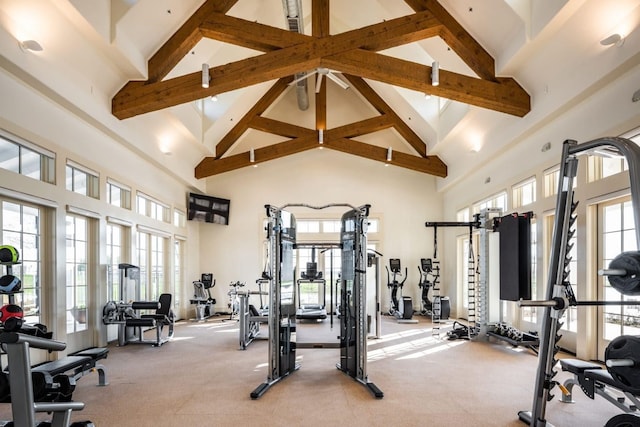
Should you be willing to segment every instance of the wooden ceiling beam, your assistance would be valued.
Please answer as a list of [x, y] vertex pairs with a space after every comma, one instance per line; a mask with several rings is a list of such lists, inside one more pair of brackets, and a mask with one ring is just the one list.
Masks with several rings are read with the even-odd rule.
[[[181, 104], [216, 94], [222, 93], [303, 71], [307, 71], [319, 67], [321, 58], [368, 45], [388, 45], [390, 40], [404, 40], [408, 34], [415, 30], [416, 25], [424, 25], [425, 20], [433, 21], [429, 12], [422, 12], [406, 17], [402, 17], [339, 34], [320, 38], [311, 38], [307, 42], [292, 45], [256, 56], [210, 69], [210, 88], [201, 88], [201, 71], [162, 81], [150, 81], [145, 84], [128, 84], [116, 94], [112, 101], [112, 111], [115, 116], [122, 119]], [[296, 37], [294, 33], [282, 31], [283, 40], [292, 40]], [[255, 27], [248, 20], [245, 24], [248, 32]]]
[[491, 80], [495, 80], [495, 63], [493, 58], [462, 26], [435, 0], [404, 0], [415, 12], [429, 11], [442, 25], [442, 31], [439, 35], [452, 50], [482, 79]]
[[313, 130], [292, 124], [260, 116], [254, 116], [249, 125], [250, 128], [261, 131], [288, 138], [307, 137], [312, 137], [316, 134]]
[[[317, 38], [326, 37], [330, 36], [330, 4], [329, 0], [312, 0], [312, 11], [311, 15], [312, 21], [312, 35]], [[315, 128], [324, 132], [327, 128], [327, 80], [325, 77], [323, 82], [315, 96]], [[320, 77], [316, 74], [315, 78]]]
[[254, 156], [255, 162], [250, 162], [250, 152], [245, 152], [222, 158], [207, 157], [198, 164], [195, 169], [195, 178], [200, 179], [219, 174], [254, 165], [301, 152], [317, 148], [318, 142], [315, 133], [314, 135], [286, 141], [265, 147], [254, 149]]
[[148, 61], [148, 82], [154, 82], [162, 80], [189, 52], [202, 38], [200, 27], [206, 17], [212, 13], [226, 13], [233, 7], [238, 0], [207, 0], [163, 45]]
[[348, 74], [344, 75], [352, 85], [360, 94], [364, 96], [367, 101], [382, 114], [389, 116], [393, 121], [393, 127], [400, 135], [415, 151], [420, 157], [426, 157], [427, 153], [426, 144], [396, 113], [371, 87], [363, 78]]
[[325, 133], [325, 139], [330, 140], [344, 138], [352, 138], [368, 134], [393, 127], [395, 123], [393, 117], [386, 115], [379, 116], [363, 120], [327, 130]]
[[204, 37], [256, 50], [263, 52], [267, 52], [294, 45], [309, 42], [313, 38], [303, 34], [282, 29], [218, 13], [211, 13], [200, 26], [201, 32]]
[[389, 84], [402, 87], [437, 96], [521, 117], [530, 112], [530, 97], [516, 81], [510, 78], [498, 78], [494, 81], [486, 80], [455, 73], [440, 69], [440, 83], [437, 87], [430, 84], [431, 67], [363, 50], [359, 49], [323, 58], [321, 62], [323, 66]]
[[357, 141], [352, 139], [341, 138], [325, 142], [325, 147], [331, 149], [384, 163], [409, 169], [420, 172], [442, 177], [447, 177], [447, 166], [436, 156], [419, 157], [393, 150], [391, 162], [386, 162], [388, 149], [386, 148]]
[[218, 143], [215, 148], [216, 152], [216, 157], [220, 157], [224, 155], [241, 136], [245, 133], [254, 117], [261, 115], [287, 88], [289, 83], [293, 79], [290, 75], [289, 77], [280, 79], [269, 88], [269, 89], [258, 101]]

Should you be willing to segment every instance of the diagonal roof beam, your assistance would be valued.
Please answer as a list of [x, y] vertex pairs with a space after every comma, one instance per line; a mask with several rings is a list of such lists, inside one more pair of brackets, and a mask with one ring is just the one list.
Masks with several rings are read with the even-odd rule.
[[[216, 94], [244, 87], [319, 67], [321, 57], [332, 55], [368, 45], [388, 46], [390, 40], [403, 44], [411, 34], [415, 41], [438, 35], [440, 24], [427, 11], [391, 20], [335, 35], [319, 38], [304, 36], [308, 41], [300, 44], [302, 35], [279, 29], [284, 47], [264, 54], [210, 69], [211, 84], [207, 90], [201, 87], [201, 72], [196, 72], [164, 81], [149, 81], [143, 85], [138, 82], [131, 82], [117, 93], [112, 102], [113, 115], [121, 119], [177, 105]], [[255, 43], [256, 37], [252, 33], [255, 28], [257, 32], [260, 25], [245, 20], [243, 28], [247, 38]], [[416, 27], [422, 28], [416, 33]], [[240, 32], [233, 37], [240, 37]]]
[[297, 138], [254, 150], [254, 154], [255, 162], [251, 164], [249, 152], [241, 153], [222, 158], [206, 157], [195, 167], [195, 177], [199, 179], [249, 166], [317, 148], [318, 144], [316, 136], [314, 132], [313, 135]]
[[238, 0], [206, 0], [204, 4], [188, 19], [152, 57], [149, 61], [148, 66], [148, 82], [154, 82], [163, 79], [189, 52], [202, 38], [200, 27], [208, 15], [215, 12], [222, 13], [226, 13], [236, 4]]
[[440, 70], [440, 86], [431, 86], [430, 79], [431, 67], [363, 50], [358, 49], [323, 58], [321, 62], [322, 66], [339, 70], [345, 73], [356, 74], [363, 77], [441, 97], [522, 117], [530, 111], [530, 97], [516, 81], [510, 78], [496, 78], [495, 81], [479, 79], [456, 73]]
[[354, 76], [350, 74], [344, 74], [349, 81], [365, 98], [372, 106], [382, 114], [388, 115], [393, 121], [393, 127], [401, 136], [416, 152], [419, 156], [426, 157], [426, 144], [421, 139], [395, 112], [366, 82], [363, 78]]
[[369, 159], [398, 166], [417, 171], [441, 177], [447, 177], [447, 166], [436, 156], [419, 157], [401, 152], [393, 151], [391, 162], [387, 162], [387, 148], [368, 144], [351, 139], [341, 138], [329, 140], [324, 144], [327, 148]]
[[443, 26], [442, 32], [439, 35], [452, 50], [482, 79], [491, 80], [495, 80], [495, 65], [493, 57], [440, 5], [436, 0], [404, 0], [415, 12], [427, 11], [431, 12]]
[[216, 157], [222, 157], [232, 146], [246, 131], [250, 126], [251, 121], [257, 116], [263, 113], [288, 87], [288, 83], [293, 79], [289, 76], [278, 80], [238, 122], [223, 138], [216, 146]]

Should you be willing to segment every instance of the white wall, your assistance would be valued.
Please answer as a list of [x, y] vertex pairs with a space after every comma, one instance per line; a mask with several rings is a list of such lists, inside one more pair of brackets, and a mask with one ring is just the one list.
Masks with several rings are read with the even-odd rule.
[[[325, 149], [298, 154], [260, 165], [256, 168], [246, 168], [212, 177], [207, 180], [207, 194], [231, 199], [230, 225], [200, 224], [200, 264], [204, 272], [212, 272], [218, 281], [214, 292], [219, 308], [226, 309], [228, 283], [238, 280], [243, 281], [257, 289], [255, 283], [262, 271], [263, 221], [266, 217], [265, 204], [280, 206], [290, 203], [302, 203], [317, 206], [333, 203], [346, 203], [356, 206], [371, 204], [370, 216], [381, 218], [381, 235], [380, 250], [384, 255], [381, 266], [388, 265], [389, 257], [400, 258], [410, 272], [405, 287], [405, 295], [413, 296], [415, 303], [419, 303], [418, 276], [417, 268], [420, 258], [432, 255], [432, 242], [424, 225], [425, 221], [441, 218], [441, 199], [435, 190], [435, 177], [392, 166], [386, 167], [381, 163]], [[317, 210], [296, 210], [296, 217], [313, 217]], [[383, 292], [383, 308], [388, 307], [389, 296], [385, 285]], [[349, 209], [341, 208], [336, 211], [342, 213]]]

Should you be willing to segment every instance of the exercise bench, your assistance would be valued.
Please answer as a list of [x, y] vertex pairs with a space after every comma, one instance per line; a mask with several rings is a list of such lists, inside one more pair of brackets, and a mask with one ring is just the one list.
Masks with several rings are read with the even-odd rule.
[[107, 358], [109, 350], [106, 348], [90, 348], [79, 351], [57, 360], [40, 364], [32, 367], [32, 372], [42, 374], [49, 377], [53, 377], [60, 374], [66, 374], [75, 381], [91, 372], [98, 371], [98, 386], [104, 386], [108, 385], [106, 378], [106, 370], [104, 366], [97, 361]]
[[[561, 369], [574, 375], [563, 383], [564, 388], [561, 401], [567, 403], [573, 403], [572, 394], [573, 385], [579, 385], [582, 390], [590, 399], [594, 399], [595, 395], [599, 395], [626, 413], [633, 413], [640, 409], [640, 401], [637, 396], [626, 386], [612, 377], [611, 374], [600, 365], [595, 363], [574, 359], [560, 359]], [[618, 391], [617, 395], [611, 392], [613, 390]]]

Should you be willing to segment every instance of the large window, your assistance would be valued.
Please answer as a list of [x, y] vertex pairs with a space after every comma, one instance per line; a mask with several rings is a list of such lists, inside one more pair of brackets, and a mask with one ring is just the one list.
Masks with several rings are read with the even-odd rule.
[[[601, 218], [600, 228], [601, 242], [601, 268], [607, 268], [612, 260], [623, 251], [632, 251], [637, 250], [635, 234], [635, 225], [631, 200], [627, 199], [613, 202], [602, 205], [599, 210]], [[620, 335], [627, 334], [636, 335], [640, 333], [640, 313], [639, 306], [632, 305], [630, 306], [604, 306], [603, 311], [603, 329], [602, 333], [605, 340], [610, 340]], [[610, 286], [607, 278], [601, 278], [602, 294], [601, 300], [616, 301], [638, 300], [640, 298], [624, 296]]]
[[166, 285], [166, 270], [165, 259], [166, 247], [168, 239], [159, 235], [138, 231], [138, 265], [140, 268], [140, 298], [143, 300], [157, 300], [160, 294], [164, 292], [169, 288]]
[[88, 221], [84, 218], [76, 216], [67, 215], [66, 220], [66, 301], [67, 323], [67, 333], [71, 333], [87, 329], [88, 278]]
[[[532, 217], [530, 226], [531, 240], [531, 293], [532, 299], [538, 299], [537, 272], [537, 222]], [[535, 324], [537, 320], [537, 311], [535, 307], [522, 307], [521, 310], [522, 319]]]
[[11, 267], [13, 275], [19, 278], [22, 282], [22, 293], [16, 302], [22, 305], [26, 321], [39, 324], [42, 308], [40, 280], [42, 263], [40, 246], [41, 234], [41, 210], [34, 206], [2, 200], [2, 233], [1, 238], [2, 244], [12, 245], [19, 251], [20, 263]]
[[76, 163], [71, 161], [67, 161], [66, 170], [66, 189], [83, 195], [97, 199], [99, 198], [99, 177], [98, 173]]
[[49, 183], [55, 183], [55, 154], [27, 142], [0, 130], [0, 168], [30, 177], [34, 179]]
[[115, 224], [107, 224], [106, 233], [107, 268], [107, 274], [108, 300], [119, 301], [123, 296], [120, 295], [119, 286], [120, 277], [119, 264], [123, 262], [123, 227]]

